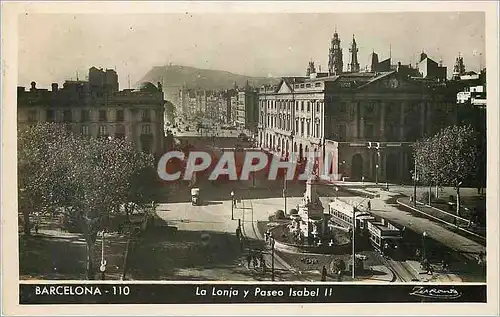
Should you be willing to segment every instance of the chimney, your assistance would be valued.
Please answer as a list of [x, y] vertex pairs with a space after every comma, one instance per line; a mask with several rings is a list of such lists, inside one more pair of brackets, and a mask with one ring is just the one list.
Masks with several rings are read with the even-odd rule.
[[52, 83], [51, 87], [52, 85], [52, 90], [53, 92], [57, 92], [58, 90], [58, 84], [56, 83]]

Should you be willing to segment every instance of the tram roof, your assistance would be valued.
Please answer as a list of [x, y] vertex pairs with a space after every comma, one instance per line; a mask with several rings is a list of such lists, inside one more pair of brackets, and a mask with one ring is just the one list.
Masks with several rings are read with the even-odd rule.
[[357, 209], [355, 206], [347, 202], [338, 199], [329, 203], [329, 208], [332, 208], [344, 214], [348, 215], [352, 215], [353, 210], [357, 218], [367, 216], [368, 216], [372, 218], [374, 217], [368, 212]]
[[373, 221], [370, 221], [371, 224], [383, 232], [400, 232], [400, 229], [397, 228], [393, 226], [389, 226], [381, 222], [371, 220]]

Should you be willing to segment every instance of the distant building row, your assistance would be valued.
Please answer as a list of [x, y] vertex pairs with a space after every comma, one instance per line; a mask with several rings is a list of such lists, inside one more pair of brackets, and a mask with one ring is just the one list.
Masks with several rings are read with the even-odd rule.
[[258, 120], [258, 91], [247, 84], [244, 88], [239, 88], [236, 86], [232, 89], [220, 91], [201, 91], [193, 89], [187, 89], [183, 88], [179, 90], [178, 105], [179, 113], [186, 118], [195, 116], [197, 114], [203, 115], [203, 117], [212, 119], [221, 122], [256, 131]]
[[36, 83], [32, 82], [29, 91], [24, 87], [18, 87], [18, 124], [21, 128], [38, 122], [58, 122], [67, 124], [69, 128], [75, 132], [95, 137], [106, 137], [129, 138], [136, 145], [137, 149], [157, 155], [162, 155], [164, 150], [164, 101], [161, 83], [157, 87], [151, 83], [145, 83], [138, 89], [128, 89], [119, 91], [118, 77], [115, 71], [110, 69], [106, 71], [92, 67], [89, 71], [88, 81], [66, 81], [61, 89], [57, 84], [52, 84], [52, 90], [36, 88]]

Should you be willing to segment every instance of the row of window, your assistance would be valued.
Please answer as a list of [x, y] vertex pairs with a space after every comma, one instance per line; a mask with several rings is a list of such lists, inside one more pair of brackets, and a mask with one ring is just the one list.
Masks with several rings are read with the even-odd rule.
[[370, 240], [374, 242], [376, 245], [380, 245], [380, 240], [379, 235], [378, 237], [375, 233], [371, 232], [370, 233]]
[[[261, 110], [266, 106], [268, 110], [272, 109], [282, 111], [291, 111], [294, 102], [289, 100], [266, 100], [268, 101], [261, 100]], [[306, 101], [300, 100], [302, 101], [295, 101], [295, 111], [305, 111], [310, 112], [312, 108], [316, 105], [315, 108], [317, 113], [319, 113], [321, 109], [320, 104], [322, 102], [313, 100], [311, 101]]]
[[[125, 136], [125, 127], [122, 125], [117, 125], [116, 130], [115, 137], [124, 138]], [[98, 128], [98, 136], [107, 136], [109, 135], [108, 130], [108, 126], [104, 125], [100, 125]], [[148, 124], [141, 126], [141, 134], [145, 134], [147, 135], [151, 134], [151, 126]], [[83, 135], [90, 135], [89, 129], [89, 125], [82, 125], [80, 131]]]
[[[62, 122], [74, 122], [73, 111], [69, 110], [63, 110], [62, 113]], [[57, 121], [57, 112], [52, 109], [46, 109], [46, 121], [51, 121], [49, 122]], [[148, 108], [141, 111], [141, 120], [144, 122], [151, 122], [151, 112]], [[98, 115], [98, 121], [103, 122], [108, 122], [109, 120], [108, 116], [109, 112], [106, 110], [99, 110]], [[80, 115], [80, 122], [90, 122], [90, 110], [81, 110]], [[28, 121], [32, 122], [36, 122], [38, 113], [37, 110], [28, 110]], [[125, 118], [124, 110], [116, 110], [116, 116], [115, 121], [120, 122], [124, 122]]]
[[[374, 138], [382, 136], [384, 136], [388, 138], [397, 138], [399, 135], [399, 129], [397, 126], [393, 125], [389, 125], [385, 127], [384, 135], [376, 135], [375, 133], [375, 129], [373, 124], [365, 124], [363, 133], [364, 132], [362, 137], [369, 138]], [[346, 125], [342, 124], [340, 124], [339, 126], [338, 124], [337, 134], [332, 137], [337, 138], [340, 140], [345, 140], [347, 136]]]
[[334, 209], [332, 211], [332, 215], [337, 219], [339, 219], [346, 222], [350, 224], [352, 223], [352, 217], [348, 216], [345, 214]]
[[[294, 102], [287, 100], [261, 100], [261, 109], [265, 107], [269, 110], [273, 109], [278, 110], [290, 111], [291, 107]], [[316, 104], [316, 112], [320, 112], [320, 101], [310, 100], [312, 101], [308, 101], [297, 100], [295, 103], [295, 111], [305, 111], [310, 112]], [[367, 115], [374, 114], [377, 106], [380, 102], [370, 102], [361, 104], [363, 112]], [[386, 113], [392, 113], [399, 112], [400, 107], [393, 103], [385, 103], [385, 109]], [[421, 109], [421, 102], [413, 102], [408, 105], [407, 112], [415, 113]], [[338, 105], [338, 112], [344, 113], [348, 111], [348, 106], [346, 102], [340, 102]], [[354, 104], [351, 109], [352, 113], [355, 110], [356, 104]], [[329, 98], [325, 98], [328, 100], [333, 102], [333, 99]]]
[[[313, 123], [309, 120], [300, 119], [295, 119], [295, 125], [294, 130], [297, 135], [305, 137], [310, 137], [310, 136], [318, 138], [321, 137], [320, 122]], [[291, 125], [290, 115], [285, 116], [277, 115], [279, 116], [271, 115], [267, 117], [267, 126], [270, 128], [276, 128], [287, 131], [290, 131], [292, 126]]]

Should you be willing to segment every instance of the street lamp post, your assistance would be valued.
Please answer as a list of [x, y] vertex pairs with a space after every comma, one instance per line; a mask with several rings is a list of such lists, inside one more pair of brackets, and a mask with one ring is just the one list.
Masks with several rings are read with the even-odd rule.
[[356, 264], [355, 260], [356, 256], [355, 249], [355, 240], [356, 224], [356, 220], [355, 213], [358, 207], [367, 199], [369, 199], [369, 197], [368, 197], [364, 199], [361, 202], [353, 208], [352, 223], [352, 277], [354, 280], [355, 276], [355, 264]]
[[286, 175], [284, 175], [283, 195], [284, 199], [284, 211], [286, 215], [287, 209], [287, 192], [286, 194], [287, 188], [287, 184]]
[[422, 260], [425, 260], [426, 258], [426, 245], [425, 247], [427, 233], [424, 231], [422, 235]]
[[355, 277], [355, 265], [356, 263], [355, 258], [356, 254], [355, 249], [355, 238], [356, 224], [356, 220], [355, 216], [356, 208], [353, 209], [353, 213], [352, 220], [353, 218], [352, 225], [352, 273], [351, 271], [353, 280]]
[[[376, 172], [375, 179], [376, 183], [378, 186], [378, 181], [380, 162], [380, 143], [378, 142], [369, 142], [368, 147], [368, 149], [375, 149], [377, 155], [375, 168], [376, 168], [375, 174]], [[363, 181], [364, 183], [364, 180]]]
[[234, 198], [234, 193], [232, 190], [230, 194], [231, 196], [231, 220], [234, 220], [234, 207], [235, 203]]
[[272, 272], [272, 281], [275, 281], [275, 264], [274, 266], [275, 259], [275, 255], [274, 251], [275, 245], [275, 241], [274, 237], [271, 236], [270, 239], [271, 248], [272, 262], [271, 266]]
[[[284, 174], [283, 192], [284, 202], [284, 209], [285, 215], [287, 212], [287, 174]], [[291, 140], [291, 145], [293, 148], [294, 131], [292, 130], [290, 134]], [[290, 155], [288, 155], [288, 160], [290, 159]], [[287, 172], [288, 174], [288, 171]]]
[[101, 254], [101, 264], [100, 268], [101, 276], [101, 280], [105, 280], [106, 262], [105, 258], [104, 257], [104, 246], [105, 232], [103, 229], [102, 233], [102, 237]]
[[253, 187], [257, 186], [255, 184], [256, 170], [254, 165], [253, 169], [252, 180], [252, 185]]
[[414, 164], [414, 168], [413, 179], [414, 183], [413, 200], [414, 206], [416, 206], [417, 202], [416, 203], [417, 187], [417, 161], [415, 160]]

